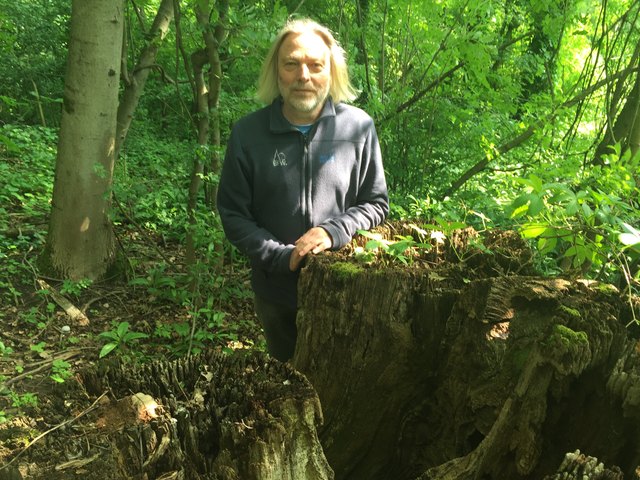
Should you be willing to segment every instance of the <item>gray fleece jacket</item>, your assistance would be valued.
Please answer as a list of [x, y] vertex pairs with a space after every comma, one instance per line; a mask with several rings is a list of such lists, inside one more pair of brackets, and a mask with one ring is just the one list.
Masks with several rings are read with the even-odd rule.
[[273, 302], [297, 306], [297, 273], [289, 271], [289, 259], [296, 240], [312, 227], [321, 225], [332, 238], [332, 249], [339, 249], [349, 242], [358, 229], [369, 229], [383, 222], [389, 210], [387, 189], [376, 131], [371, 117], [356, 107], [327, 101], [320, 116], [306, 136], [289, 123], [283, 115], [281, 99], [276, 99], [272, 104], [241, 119], [234, 125], [228, 144], [218, 191], [217, 204], [225, 234], [231, 243], [250, 258], [252, 269], [252, 286], [255, 293]]

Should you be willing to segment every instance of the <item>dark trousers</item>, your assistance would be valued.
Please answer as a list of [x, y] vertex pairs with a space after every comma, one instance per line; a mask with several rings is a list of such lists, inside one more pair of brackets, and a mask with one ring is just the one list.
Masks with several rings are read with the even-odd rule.
[[275, 358], [283, 362], [289, 360], [293, 357], [296, 341], [297, 332], [296, 323], [296, 309], [291, 307], [270, 301], [264, 298], [256, 295], [254, 301], [255, 310], [259, 320], [263, 328], [269, 354]]

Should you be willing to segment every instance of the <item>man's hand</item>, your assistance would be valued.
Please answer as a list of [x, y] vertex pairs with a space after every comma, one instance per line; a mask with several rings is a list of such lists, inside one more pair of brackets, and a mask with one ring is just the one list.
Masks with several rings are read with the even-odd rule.
[[299, 267], [304, 257], [309, 253], [316, 254], [328, 249], [332, 247], [332, 240], [326, 230], [321, 227], [314, 227], [309, 230], [295, 242], [295, 248], [292, 253], [290, 259], [290, 271], [296, 271]]

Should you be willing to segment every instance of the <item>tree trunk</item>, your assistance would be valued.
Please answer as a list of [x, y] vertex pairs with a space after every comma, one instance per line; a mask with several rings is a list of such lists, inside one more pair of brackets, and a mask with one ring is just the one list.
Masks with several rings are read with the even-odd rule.
[[46, 246], [41, 260], [44, 270], [53, 276], [75, 280], [103, 278], [115, 263], [116, 255], [115, 242], [109, 215], [114, 157], [120, 62], [123, 32], [123, 2], [108, 0], [73, 0], [68, 61], [65, 79], [64, 106], [62, 114], [53, 195], [53, 202]]
[[[615, 120], [614, 126], [608, 125], [605, 136], [597, 148], [594, 157], [593, 164], [604, 164], [603, 156], [607, 154], [611, 154], [615, 145], [619, 143], [621, 154], [629, 150], [632, 156], [636, 155], [640, 149], [640, 75], [637, 71], [629, 75], [635, 77], [634, 84], [622, 108], [618, 105], [613, 105], [612, 110], [616, 110], [620, 109], [620, 113]], [[624, 78], [618, 81], [623, 84], [628, 78]]]
[[[565, 453], [579, 449], [621, 467], [629, 479], [640, 461], [640, 417], [633, 408], [640, 406], [639, 355], [624, 326], [631, 318], [615, 288], [584, 282], [531, 276], [531, 269], [517, 269], [528, 257], [519, 238], [499, 235], [484, 241], [491, 254], [463, 245], [404, 267], [376, 268], [330, 255], [314, 257], [300, 275], [299, 292], [298, 341], [293, 365], [310, 380], [319, 395], [326, 421], [320, 432], [321, 443], [338, 480], [370, 480], [539, 479], [557, 470]], [[449, 262], [458, 255], [465, 260], [459, 264]]]
[[[222, 81], [222, 69], [220, 57], [220, 47], [228, 35], [227, 17], [229, 5], [228, 1], [217, 2], [217, 22], [213, 26], [210, 21], [211, 14], [209, 0], [196, 4], [194, 8], [198, 23], [202, 31], [205, 48], [192, 55], [192, 63], [196, 88], [197, 124], [199, 149], [194, 160], [191, 176], [187, 209], [189, 217], [189, 227], [186, 240], [186, 264], [191, 265], [196, 262], [195, 242], [196, 230], [196, 209], [203, 175], [208, 175], [210, 179], [205, 186], [205, 200], [212, 210], [216, 210], [217, 182], [221, 167], [221, 142], [219, 104]], [[205, 76], [204, 68], [208, 63], [210, 67], [209, 74]]]
[[[160, 44], [166, 35], [174, 15], [173, 0], [162, 0], [150, 31], [146, 36], [147, 40], [132, 74], [125, 78], [125, 85], [118, 109], [117, 116], [117, 127], [115, 157], [117, 160], [122, 144], [125, 139], [132, 121], [134, 113], [144, 89], [145, 84], [149, 74], [154, 65]], [[121, 61], [126, 62], [126, 58]]]
[[28, 473], [26, 478], [52, 480], [74, 478], [89, 480], [172, 479], [195, 480], [332, 480], [335, 476], [326, 461], [317, 437], [316, 429], [322, 418], [318, 397], [308, 381], [289, 366], [268, 358], [263, 354], [238, 354], [230, 355], [214, 354], [169, 362], [157, 362], [134, 368], [128, 363], [102, 363], [80, 375], [85, 391], [74, 394], [102, 399], [70, 428], [50, 434], [46, 443], [42, 442], [17, 460], [21, 470]]
[[[222, 88], [222, 79], [221, 46], [228, 36], [228, 20], [229, 0], [217, 1], [217, 21], [215, 25], [211, 25], [208, 19], [197, 7], [196, 10], [198, 21], [203, 29], [203, 37], [210, 67], [208, 78], [208, 111], [210, 139], [210, 158], [206, 165], [208, 173], [215, 177], [219, 176], [221, 168], [221, 137], [220, 124], [219, 101]], [[216, 210], [217, 180], [207, 182], [205, 190], [205, 196], [207, 204], [212, 210]]]
[[195, 85], [196, 98], [194, 99], [197, 110], [197, 115], [198, 149], [195, 153], [191, 170], [187, 204], [187, 209], [189, 225], [186, 236], [185, 257], [187, 265], [194, 265], [196, 261], [196, 249], [195, 232], [197, 221], [196, 212], [203, 174], [209, 136], [209, 124], [207, 110], [207, 88], [204, 73], [204, 68], [207, 62], [207, 55], [204, 49], [191, 54], [191, 63], [193, 70]]

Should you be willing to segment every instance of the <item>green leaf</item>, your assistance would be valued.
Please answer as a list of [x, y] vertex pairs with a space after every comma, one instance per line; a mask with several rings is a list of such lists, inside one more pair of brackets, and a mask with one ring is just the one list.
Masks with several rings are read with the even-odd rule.
[[548, 237], [541, 236], [538, 241], [538, 249], [541, 255], [545, 255], [549, 253], [554, 250], [557, 244], [557, 237], [552, 237], [546, 238]]
[[541, 193], [543, 189], [543, 183], [541, 179], [537, 176], [533, 174], [529, 176], [530, 184], [534, 192]]
[[0, 143], [4, 144], [4, 145], [8, 152], [16, 153], [20, 152], [20, 148], [10, 139], [4, 135], [0, 134]]
[[117, 328], [117, 333], [118, 337], [122, 338], [127, 332], [129, 329], [129, 323], [125, 321], [120, 323]]
[[108, 343], [103, 346], [100, 352], [99, 357], [99, 358], [103, 358], [104, 357], [115, 349], [118, 345], [117, 343], [111, 342], [113, 343]]
[[528, 204], [523, 204], [513, 210], [510, 217], [513, 219], [520, 217], [524, 215], [528, 212], [529, 207]]
[[573, 245], [567, 249], [564, 254], [565, 257], [571, 257], [576, 255], [578, 250], [578, 247], [574, 245]]
[[536, 224], [526, 224], [522, 227], [521, 232], [524, 238], [534, 238], [538, 237], [544, 233], [548, 229], [548, 225], [546, 224], [534, 223]]
[[517, 209], [523, 206], [527, 206], [529, 202], [529, 198], [530, 194], [529, 193], [525, 193], [520, 195], [514, 199], [511, 205], [512, 208]]
[[134, 340], [142, 338], [147, 338], [148, 336], [147, 334], [139, 332], [127, 332], [122, 338], [122, 339], [125, 343]]
[[390, 245], [388, 249], [391, 254], [396, 255], [400, 255], [406, 251], [409, 247], [415, 243], [416, 242], [410, 241], [400, 241]]
[[381, 234], [377, 233], [370, 232], [365, 230], [357, 230], [357, 234], [358, 233], [366, 238], [368, 238], [374, 240], [381, 241], [383, 238]]
[[544, 203], [541, 197], [535, 194], [531, 194], [529, 200], [528, 214], [531, 216], [535, 216], [539, 214], [545, 207]]
[[112, 331], [104, 331], [106, 332], [102, 332], [97, 336], [104, 338], [112, 340], [117, 341], [121, 338], [119, 336], [116, 332]]
[[386, 249], [387, 246], [382, 242], [377, 240], [370, 240], [365, 244], [365, 249], [369, 251], [377, 250], [379, 248]]

